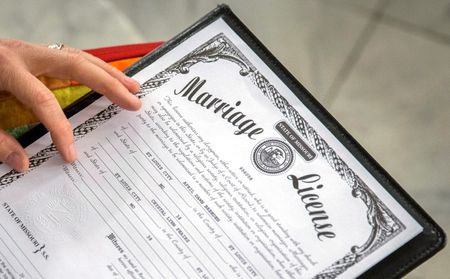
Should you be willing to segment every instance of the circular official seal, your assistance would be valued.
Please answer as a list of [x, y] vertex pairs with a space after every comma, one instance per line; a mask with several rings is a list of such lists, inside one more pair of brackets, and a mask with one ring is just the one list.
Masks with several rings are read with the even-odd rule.
[[82, 203], [78, 199], [67, 185], [53, 185], [46, 191], [37, 192], [31, 195], [28, 199], [25, 208], [25, 222], [32, 225], [33, 230], [39, 231], [45, 240], [55, 242], [65, 242], [69, 240], [79, 239], [81, 236], [81, 230], [87, 221], [88, 211], [87, 207]]
[[274, 175], [279, 174], [284, 172], [291, 167], [294, 160], [294, 154], [291, 148], [284, 142], [278, 139], [266, 139], [258, 144], [254, 149], [252, 153], [252, 161], [256, 168], [262, 172], [267, 174]]

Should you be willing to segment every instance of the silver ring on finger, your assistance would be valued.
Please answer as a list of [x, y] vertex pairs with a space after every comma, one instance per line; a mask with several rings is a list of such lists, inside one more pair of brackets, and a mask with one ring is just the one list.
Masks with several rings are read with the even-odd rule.
[[49, 44], [47, 47], [50, 49], [62, 50], [64, 48], [64, 44], [62, 43], [52, 43], [54, 44]]

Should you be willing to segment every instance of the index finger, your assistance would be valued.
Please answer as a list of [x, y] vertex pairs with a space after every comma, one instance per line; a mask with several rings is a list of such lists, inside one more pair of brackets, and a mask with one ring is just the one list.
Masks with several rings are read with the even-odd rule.
[[80, 50], [69, 48], [66, 50], [56, 50], [43, 47], [42, 54], [38, 60], [42, 60], [41, 62], [47, 65], [47, 71], [45, 74], [56, 78], [67, 79], [74, 79], [86, 85], [92, 89], [104, 95], [113, 102], [126, 109], [132, 110], [136, 110], [140, 108], [141, 104], [140, 100], [135, 95], [131, 94], [127, 88], [117, 79], [102, 68], [85, 58]]
[[76, 158], [72, 128], [69, 122], [65, 116], [55, 97], [45, 85], [44, 85], [35, 77], [24, 68], [11, 66], [10, 70], [11, 72], [9, 80], [2, 80], [7, 90], [11, 92], [23, 103], [32, 109], [34, 113], [50, 133], [53, 141], [57, 148], [61, 153], [65, 161], [71, 162], [75, 160]]

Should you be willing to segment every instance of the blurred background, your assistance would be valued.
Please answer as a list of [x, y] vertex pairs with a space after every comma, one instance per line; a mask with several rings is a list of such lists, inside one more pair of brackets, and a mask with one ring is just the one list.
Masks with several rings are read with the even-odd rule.
[[[75, 0], [41, 0], [37, 1], [0, 0], [0, 38], [16, 38], [39, 43], [62, 42], [81, 49], [122, 44], [167, 40], [183, 30], [220, 3], [227, 3], [241, 19], [271, 51], [367, 150], [419, 203], [446, 231], [450, 231], [450, 0], [252, 0], [179, 0], [175, 1], [157, 0]], [[406, 277], [410, 278], [449, 278], [450, 249], [445, 249]]]

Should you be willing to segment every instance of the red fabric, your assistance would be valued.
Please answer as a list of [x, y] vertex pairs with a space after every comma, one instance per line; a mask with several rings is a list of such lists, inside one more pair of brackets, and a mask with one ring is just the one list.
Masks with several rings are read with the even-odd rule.
[[123, 59], [139, 57], [143, 56], [163, 44], [163, 42], [153, 42], [149, 43], [145, 43], [124, 45], [107, 47], [92, 49], [84, 50], [87, 52], [107, 62], [109, 62]]

